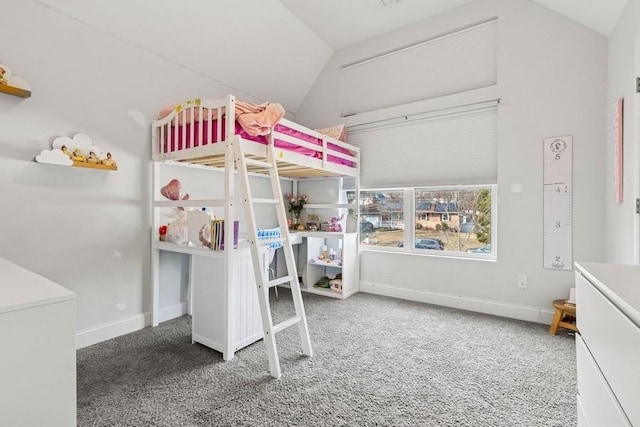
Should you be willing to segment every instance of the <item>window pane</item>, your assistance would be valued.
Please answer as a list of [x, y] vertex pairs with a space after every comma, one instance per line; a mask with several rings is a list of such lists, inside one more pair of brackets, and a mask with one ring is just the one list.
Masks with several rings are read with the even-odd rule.
[[362, 244], [376, 246], [397, 247], [403, 238], [404, 222], [404, 190], [371, 190], [371, 191], [360, 191], [360, 240]]
[[491, 239], [492, 214], [491, 209], [491, 187], [467, 187], [463, 188], [445, 189], [421, 188], [415, 189], [415, 240], [412, 245], [414, 250], [438, 250], [438, 246], [443, 250], [453, 252], [465, 252], [479, 254], [492, 254]]

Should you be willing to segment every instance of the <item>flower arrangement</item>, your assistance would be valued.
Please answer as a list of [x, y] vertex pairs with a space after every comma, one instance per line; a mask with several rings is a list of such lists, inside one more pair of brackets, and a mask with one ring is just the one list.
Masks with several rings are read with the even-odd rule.
[[296, 197], [290, 194], [287, 194], [286, 197], [289, 203], [289, 207], [288, 211], [292, 213], [297, 217], [299, 217], [301, 212], [305, 205], [308, 201], [308, 197], [305, 195], [298, 197]]

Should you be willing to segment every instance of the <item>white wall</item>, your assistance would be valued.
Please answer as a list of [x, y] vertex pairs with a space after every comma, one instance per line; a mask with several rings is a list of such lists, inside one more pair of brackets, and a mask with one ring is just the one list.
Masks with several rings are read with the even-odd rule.
[[[143, 327], [150, 309], [150, 140], [149, 123], [163, 106], [196, 97], [221, 97], [236, 90], [176, 61], [139, 46], [39, 2], [18, 0], [2, 0], [0, 18], [0, 62], [9, 66], [16, 75], [27, 80], [33, 89], [31, 98], [26, 99], [0, 94], [0, 187], [2, 195], [0, 218], [3, 230], [0, 240], [0, 256], [54, 281], [77, 294], [78, 345], [86, 345]], [[111, 151], [118, 164], [119, 171], [109, 172], [34, 163], [34, 157], [58, 136], [71, 136], [77, 132], [87, 133], [103, 151]], [[170, 305], [185, 292], [179, 290], [162, 301]], [[129, 116], [131, 110], [140, 113], [145, 123], [138, 123]], [[256, 39], [249, 33], [237, 36], [246, 44]], [[282, 46], [263, 47], [280, 53]], [[225, 66], [236, 70], [230, 57]], [[257, 101], [248, 94], [247, 101]]]
[[[638, 122], [640, 115], [639, 95], [635, 94], [635, 78], [640, 75], [640, 67], [634, 70], [634, 61], [640, 61], [636, 56], [635, 38], [640, 36], [640, 0], [630, 0], [619, 21], [609, 37], [608, 42], [607, 92], [606, 103], [606, 132], [604, 156], [606, 161], [604, 202], [607, 228], [606, 241], [606, 261], [616, 263], [637, 264], [640, 259], [638, 245], [640, 238], [640, 229], [638, 225], [638, 217], [635, 213], [635, 200], [640, 193], [640, 159], [638, 133]], [[614, 197], [613, 166], [614, 162], [613, 149], [613, 102], [620, 97], [624, 98], [624, 178], [623, 204], [615, 204]]]
[[[543, 269], [542, 182], [542, 141], [546, 136], [573, 135], [573, 260], [600, 261], [604, 259], [604, 168], [605, 110], [606, 37], [527, 0], [488, 0], [474, 2], [439, 16], [337, 52], [327, 65], [297, 113], [298, 120], [310, 126], [319, 126], [339, 122], [339, 66], [346, 64], [441, 34], [494, 16], [498, 16], [498, 96], [502, 98], [498, 119], [498, 262], [461, 260], [443, 257], [361, 251], [361, 282], [363, 290], [536, 321], [549, 322], [553, 299], [568, 297], [573, 281], [573, 272]], [[528, 292], [517, 288], [518, 274], [528, 275]], [[521, 185], [522, 192], [511, 191], [512, 185]]]

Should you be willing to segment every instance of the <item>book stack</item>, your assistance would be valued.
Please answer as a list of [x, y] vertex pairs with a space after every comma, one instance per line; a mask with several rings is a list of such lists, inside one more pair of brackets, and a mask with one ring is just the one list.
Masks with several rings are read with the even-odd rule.
[[[220, 219], [211, 220], [210, 231], [211, 229], [210, 250], [224, 250], [225, 238], [224, 234], [225, 226], [225, 221]], [[238, 241], [239, 221], [234, 221], [234, 238], [233, 240], [234, 248], [238, 248]]]

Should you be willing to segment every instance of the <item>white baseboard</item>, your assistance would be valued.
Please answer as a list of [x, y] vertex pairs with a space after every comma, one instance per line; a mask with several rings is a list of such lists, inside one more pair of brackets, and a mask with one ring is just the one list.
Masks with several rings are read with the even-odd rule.
[[174, 319], [188, 314], [188, 300], [180, 303], [167, 307], [160, 309], [159, 314], [159, 323], [166, 321]]
[[516, 305], [487, 300], [463, 297], [452, 295], [434, 293], [370, 283], [360, 282], [360, 291], [362, 292], [398, 298], [413, 301], [466, 310], [515, 319], [545, 324], [550, 324], [553, 316], [553, 312], [534, 307]]
[[135, 316], [116, 322], [80, 331], [76, 333], [76, 349], [79, 349], [127, 334], [141, 329], [150, 324], [149, 316], [144, 314], [140, 314]]
[[[76, 349], [80, 349], [95, 344], [123, 335], [140, 330], [151, 324], [150, 314], [144, 313], [126, 319], [76, 332]], [[159, 313], [159, 321], [162, 322], [183, 316], [188, 313], [188, 302], [183, 302], [168, 307], [162, 308]]]

